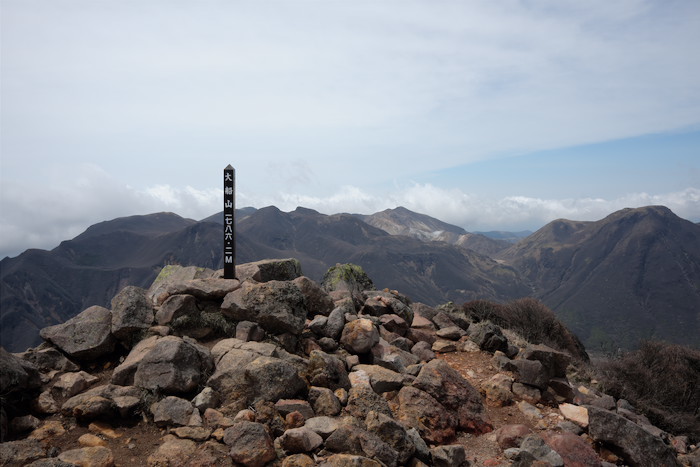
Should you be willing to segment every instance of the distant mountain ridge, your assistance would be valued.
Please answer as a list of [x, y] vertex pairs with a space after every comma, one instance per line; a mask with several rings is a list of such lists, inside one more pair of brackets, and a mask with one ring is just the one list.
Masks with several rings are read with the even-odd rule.
[[[216, 214], [199, 223], [170, 213], [159, 213], [147, 216], [132, 216], [96, 224], [72, 240], [66, 241], [51, 251], [29, 250], [16, 258], [7, 258], [0, 262], [0, 316], [2, 345], [9, 349], [22, 350], [38, 342], [38, 329], [64, 321], [91, 305], [109, 306], [108, 300], [126, 285], [147, 286], [165, 264], [194, 265], [216, 269], [222, 268], [222, 215]], [[287, 214], [274, 207], [237, 210], [237, 263], [269, 258], [295, 257], [300, 260], [305, 274], [319, 281], [327, 269], [340, 261], [361, 264], [377, 282], [376, 286], [409, 291], [413, 299], [433, 305], [448, 301], [461, 302], [477, 298], [505, 300], [522, 296], [529, 290], [513, 269], [484, 256], [457, 246], [439, 243], [427, 243], [411, 237], [393, 236], [348, 214], [324, 215], [303, 207]]]
[[[425, 215], [398, 208], [367, 216], [344, 214], [326, 215], [302, 207], [286, 214], [273, 206], [261, 209], [247, 208], [237, 211], [237, 264], [268, 258], [294, 257], [300, 260], [304, 274], [319, 281], [327, 269], [337, 263], [351, 262], [361, 265], [379, 286], [405, 291], [413, 300], [433, 305], [450, 301], [460, 303], [475, 299], [503, 301], [532, 295], [544, 301], [594, 351], [636, 346], [640, 339], [655, 338], [700, 347], [700, 226], [679, 218], [666, 208], [656, 206], [618, 211], [599, 221], [585, 222], [557, 219], [516, 244], [496, 243]], [[84, 233], [50, 251], [28, 250], [17, 257], [0, 261], [0, 317], [2, 346], [19, 351], [38, 342], [38, 329], [64, 321], [91, 305], [109, 306], [108, 300], [126, 285], [148, 286], [165, 264], [195, 265], [215, 269], [222, 268], [222, 212], [198, 222], [168, 212], [116, 219], [91, 226]]]
[[632, 346], [641, 339], [661, 339], [696, 347], [700, 345], [700, 228], [691, 222], [680, 218], [663, 205], [618, 211], [597, 222], [578, 222], [561, 219], [556, 220], [496, 256], [517, 268], [531, 284], [535, 295], [556, 311], [559, 316], [586, 344], [589, 349]]

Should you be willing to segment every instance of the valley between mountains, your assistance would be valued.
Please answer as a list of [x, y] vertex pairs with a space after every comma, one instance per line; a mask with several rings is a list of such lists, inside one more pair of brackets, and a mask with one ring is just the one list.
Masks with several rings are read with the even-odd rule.
[[[359, 264], [380, 288], [399, 289], [414, 301], [436, 306], [450, 301], [458, 304], [481, 299], [503, 302], [531, 295], [543, 301], [582, 340], [590, 352], [608, 352], [635, 347], [644, 339], [657, 339], [700, 348], [700, 226], [677, 216], [663, 205], [617, 211], [598, 221], [556, 220], [515, 243], [476, 234], [400, 207], [367, 216], [347, 214], [325, 215], [303, 207], [287, 213], [273, 207], [236, 211], [237, 263], [246, 263], [268, 258], [298, 258], [304, 274], [318, 282], [335, 263]], [[193, 265], [217, 269], [222, 267], [221, 229], [222, 213], [197, 222], [168, 212], [115, 219], [91, 226], [85, 232], [50, 251], [31, 250], [0, 262], [0, 310], [2, 346], [11, 351], [21, 351], [40, 343], [39, 329], [64, 322], [92, 305], [107, 306], [112, 297], [128, 284], [147, 288], [166, 264]]]

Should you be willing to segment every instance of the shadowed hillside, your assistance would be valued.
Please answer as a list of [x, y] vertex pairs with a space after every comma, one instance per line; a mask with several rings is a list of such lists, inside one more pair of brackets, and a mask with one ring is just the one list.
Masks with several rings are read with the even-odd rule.
[[652, 206], [638, 209], [623, 209], [597, 222], [554, 221], [499, 255], [501, 259], [516, 267], [530, 282], [537, 297], [556, 311], [559, 317], [585, 342], [589, 350], [611, 350], [629, 347], [644, 339], [660, 339], [697, 347], [700, 333], [700, 229], [697, 225], [678, 217], [665, 207]]

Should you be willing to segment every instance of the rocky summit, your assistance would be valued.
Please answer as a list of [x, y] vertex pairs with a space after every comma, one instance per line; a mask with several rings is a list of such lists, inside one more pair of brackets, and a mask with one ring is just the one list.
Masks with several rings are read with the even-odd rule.
[[336, 265], [320, 284], [303, 276], [297, 259], [265, 260], [238, 266], [236, 280], [223, 280], [221, 272], [195, 267], [166, 266], [148, 290], [130, 286], [117, 293], [109, 308], [93, 306], [67, 321], [41, 330], [42, 345], [14, 355], [0, 348], [0, 377], [2, 400], [2, 436], [0, 465], [63, 466], [400, 466], [516, 465], [521, 466], [698, 465], [700, 450], [656, 428], [627, 402], [615, 399], [573, 379], [578, 357], [541, 344], [533, 345], [493, 324], [473, 323], [455, 307], [430, 308], [392, 290], [373, 290], [373, 283], [357, 265]]

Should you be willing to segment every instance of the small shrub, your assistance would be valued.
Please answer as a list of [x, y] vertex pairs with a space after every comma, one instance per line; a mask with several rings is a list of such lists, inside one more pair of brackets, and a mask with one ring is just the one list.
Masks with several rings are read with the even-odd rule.
[[619, 358], [603, 360], [597, 364], [597, 368], [602, 389], [614, 397], [628, 400], [648, 417], [652, 423], [669, 432], [678, 435], [687, 435], [695, 442], [700, 441], [700, 351], [687, 347], [656, 341], [647, 341], [637, 350], [624, 353]]
[[581, 341], [562, 323], [558, 319], [552, 310], [535, 298], [523, 298], [504, 304], [500, 304], [484, 300], [478, 300], [466, 303], [463, 307], [464, 311], [475, 321], [483, 321], [488, 320], [503, 328], [516, 332], [529, 342], [535, 344], [544, 344], [558, 350], [566, 352], [576, 359], [587, 362], [589, 358]]

